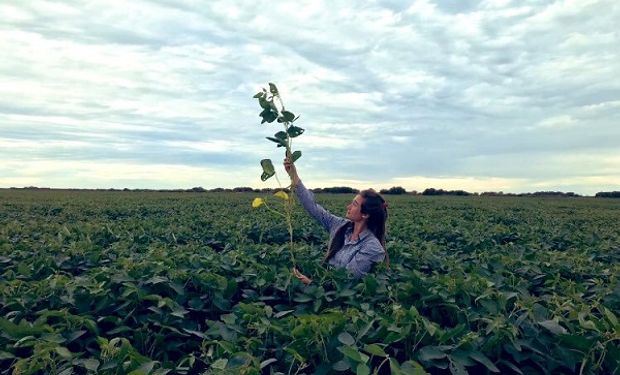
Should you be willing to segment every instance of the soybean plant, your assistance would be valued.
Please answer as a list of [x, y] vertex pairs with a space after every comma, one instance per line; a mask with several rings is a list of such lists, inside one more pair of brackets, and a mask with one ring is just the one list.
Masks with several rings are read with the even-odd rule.
[[[262, 110], [259, 115], [262, 119], [261, 124], [267, 123], [270, 124], [276, 122], [283, 125], [283, 130], [278, 131], [271, 137], [266, 137], [267, 140], [275, 143], [277, 148], [281, 147], [285, 149], [285, 156], [289, 158], [293, 163], [300, 158], [302, 154], [300, 150], [293, 151], [292, 147], [293, 139], [303, 134], [304, 129], [292, 124], [300, 117], [285, 109], [283, 101], [277, 88], [274, 83], [269, 83], [269, 90], [263, 87], [262, 91], [254, 95], [258, 102]], [[296, 265], [294, 253], [293, 230], [292, 213], [295, 184], [291, 176], [290, 183], [287, 187], [283, 188], [276, 174], [274, 166], [270, 159], [262, 159], [260, 162], [262, 169], [261, 181], [265, 181], [273, 176], [275, 176], [281, 189], [273, 195], [280, 199], [283, 204], [284, 213], [270, 207], [266, 199], [257, 197], [252, 201], [252, 207], [257, 208], [264, 205], [269, 211], [283, 217], [287, 224], [289, 235], [289, 246], [291, 259], [294, 267]], [[290, 195], [285, 192], [286, 188], [290, 191]]]

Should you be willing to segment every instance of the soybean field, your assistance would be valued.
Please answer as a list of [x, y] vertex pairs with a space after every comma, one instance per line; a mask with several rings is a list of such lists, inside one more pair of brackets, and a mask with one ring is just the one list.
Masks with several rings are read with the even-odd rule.
[[[288, 229], [281, 219], [264, 210], [251, 209], [252, 199], [262, 194], [32, 190], [0, 190], [0, 374], [360, 374], [620, 374], [620, 199], [516, 197], [467, 197], [389, 196], [388, 249], [391, 265], [382, 264], [362, 280], [353, 280], [344, 270], [328, 270], [321, 265], [328, 234], [296, 204], [294, 212], [294, 253], [298, 268], [314, 280], [308, 287], [292, 276]], [[316, 194], [317, 201], [336, 214], [343, 215], [352, 195]]]

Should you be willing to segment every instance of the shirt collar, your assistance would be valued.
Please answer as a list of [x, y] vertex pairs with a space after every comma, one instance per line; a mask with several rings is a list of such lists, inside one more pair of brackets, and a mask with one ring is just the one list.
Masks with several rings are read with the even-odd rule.
[[352, 235], [354, 224], [350, 225], [348, 229], [346, 230], [345, 243], [349, 243], [354, 244], [358, 242], [363, 241], [367, 236], [371, 234], [370, 230], [366, 227], [359, 235], [358, 240], [352, 241], [350, 240], [350, 236]]

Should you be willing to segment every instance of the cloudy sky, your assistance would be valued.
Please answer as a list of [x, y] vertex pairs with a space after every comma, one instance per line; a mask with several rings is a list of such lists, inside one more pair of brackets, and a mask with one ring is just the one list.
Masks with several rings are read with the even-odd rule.
[[400, 187], [420, 191], [429, 187], [475, 191], [527, 192], [553, 189], [588, 194], [620, 188], [620, 3], [616, 0], [518, 1], [395, 1], [194, 1], [190, 0], [74, 1], [7, 0], [0, 3], [0, 187], [27, 186], [102, 188], [278, 187], [276, 180], [260, 181], [260, 158], [276, 160], [281, 182], [286, 180], [281, 165], [282, 151], [264, 138], [282, 129], [278, 123], [260, 125], [259, 108], [252, 96], [269, 82], [277, 82], [288, 110], [301, 115], [297, 124], [307, 130], [294, 144], [304, 153], [297, 166], [307, 186]]

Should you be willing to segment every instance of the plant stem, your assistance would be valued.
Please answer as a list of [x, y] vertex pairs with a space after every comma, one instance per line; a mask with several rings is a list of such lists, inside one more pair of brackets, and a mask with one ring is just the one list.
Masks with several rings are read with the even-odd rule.
[[375, 371], [374, 374], [378, 374], [378, 373], [381, 368], [385, 363], [385, 362], [389, 360], [389, 356], [385, 358], [380, 364]]
[[282, 214], [282, 213], [275, 210], [269, 207], [266, 202], [264, 204], [267, 209], [271, 212], [278, 215], [286, 218], [286, 215]]
[[[292, 221], [292, 197], [295, 193], [295, 189], [293, 177], [289, 175], [290, 179], [290, 195], [285, 204], [286, 219], [288, 227], [289, 235], [289, 248], [292, 262], [294, 268], [296, 264], [294, 253], [293, 228]], [[283, 122], [285, 132], [287, 135], [286, 149], [286, 153], [285, 157], [292, 158], [292, 139], [288, 133], [289, 128], [289, 124], [288, 120]], [[280, 103], [282, 107], [282, 111], [284, 111], [285, 107], [283, 102], [278, 92], [278, 94], [274, 96], [277, 98]], [[291, 159], [291, 165], [293, 162]], [[278, 182], [280, 184], [279, 179]]]

